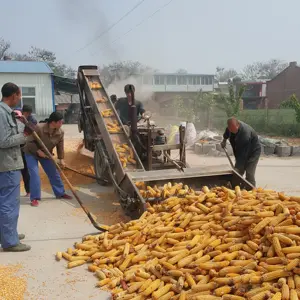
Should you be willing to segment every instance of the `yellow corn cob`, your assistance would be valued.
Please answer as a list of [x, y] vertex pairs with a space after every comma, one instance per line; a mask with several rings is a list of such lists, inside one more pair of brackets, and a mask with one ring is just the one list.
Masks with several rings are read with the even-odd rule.
[[76, 261], [72, 261], [68, 263], [68, 268], [73, 268], [79, 266], [80, 266], [86, 263], [86, 261], [84, 260], [74, 260]]
[[287, 284], [283, 284], [281, 288], [282, 300], [289, 300], [290, 296], [290, 290]]
[[272, 242], [274, 249], [275, 253], [280, 257], [284, 257], [284, 254], [283, 254], [281, 246], [279, 240], [277, 236], [274, 236], [272, 240]]
[[277, 279], [281, 277], [287, 277], [291, 275], [291, 273], [283, 270], [283, 269], [281, 270], [276, 270], [262, 275], [262, 279], [264, 282], [271, 281], [275, 279]]
[[148, 296], [153, 293], [157, 288], [158, 290], [158, 288], [160, 284], [160, 280], [158, 279], [154, 281], [145, 289], [145, 291], [141, 294], [144, 296]]
[[[288, 299], [300, 290], [300, 201], [292, 203], [289, 197], [275, 192], [258, 189], [249, 192], [236, 188], [230, 190], [224, 187], [214, 187], [210, 190], [206, 187], [201, 190], [196, 188], [192, 189], [183, 183], [167, 183], [163, 186], [147, 184], [142, 181], [135, 183], [145, 201], [150, 198], [168, 197], [164, 201], [152, 205], [146, 204], [147, 210], [140, 219], [107, 227], [108, 232], [93, 236], [87, 236], [81, 243], [77, 243], [74, 250], [70, 249], [60, 255], [70, 263], [89, 262], [88, 270], [94, 272], [100, 280], [98, 284], [101, 288], [111, 292], [116, 299], [138, 299], [143, 300], [147, 297], [155, 299], [210, 299], [237, 300], [246, 299], [253, 300], [278, 298]], [[124, 153], [120, 157], [120, 161], [125, 164], [128, 162], [128, 148], [121, 143], [114, 146], [118, 153]], [[117, 124], [111, 121], [107, 126], [115, 130]], [[248, 286], [252, 286], [251, 290], [247, 291]], [[293, 295], [288, 294], [293, 289]]]
[[232, 288], [229, 286], [225, 286], [227, 285], [220, 287], [215, 290], [214, 292], [216, 296], [222, 296], [226, 294], [228, 294], [231, 292]]
[[297, 294], [296, 290], [292, 289], [290, 291], [290, 300], [298, 300], [299, 299]]
[[272, 300], [281, 300], [282, 299], [282, 295], [281, 292], [278, 292], [274, 295], [273, 296], [271, 299]]

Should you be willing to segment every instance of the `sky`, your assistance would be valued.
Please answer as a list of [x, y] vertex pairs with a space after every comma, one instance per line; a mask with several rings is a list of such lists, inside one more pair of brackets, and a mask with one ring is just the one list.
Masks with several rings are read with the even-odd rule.
[[[11, 42], [13, 52], [25, 53], [32, 46], [54, 51], [59, 61], [75, 68], [85, 64], [101, 65], [123, 60], [139, 61], [162, 72], [174, 72], [181, 68], [191, 73], [215, 73], [216, 67], [234, 68], [239, 71], [246, 65], [256, 61], [264, 61], [274, 58], [286, 61], [300, 61], [300, 17], [300, 0], [254, 0], [250, 1], [240, 0], [103, 0], [12, 0], [1, 2], [0, 36]], [[140, 2], [142, 3], [114, 27], [106, 30]]]

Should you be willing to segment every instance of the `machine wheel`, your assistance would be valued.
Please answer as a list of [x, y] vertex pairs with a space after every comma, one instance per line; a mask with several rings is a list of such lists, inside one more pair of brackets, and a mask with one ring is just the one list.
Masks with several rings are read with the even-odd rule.
[[[102, 149], [104, 149], [102, 145], [102, 141], [97, 142], [100, 143], [100, 146], [96, 145], [94, 153], [94, 167], [95, 173], [97, 177], [102, 178], [108, 181], [109, 182], [111, 182], [111, 180], [108, 175], [107, 166], [105, 163], [104, 154], [102, 151], [105, 151]], [[104, 181], [98, 181], [97, 180], [98, 184], [105, 185], [103, 182]], [[101, 149], [99, 152], [99, 148]]]

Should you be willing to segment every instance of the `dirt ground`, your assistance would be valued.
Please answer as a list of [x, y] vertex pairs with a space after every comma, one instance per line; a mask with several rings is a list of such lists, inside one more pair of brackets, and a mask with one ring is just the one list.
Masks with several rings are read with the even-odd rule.
[[[66, 269], [65, 261], [56, 262], [53, 255], [58, 251], [64, 251], [68, 248], [73, 246], [74, 242], [80, 241], [82, 236], [96, 231], [87, 218], [75, 200], [57, 200], [53, 196], [45, 174], [41, 173], [43, 184], [43, 199], [39, 207], [34, 208], [29, 205], [29, 199], [22, 197], [19, 225], [19, 232], [26, 234], [25, 243], [32, 245], [32, 251], [24, 253], [0, 253], [0, 286], [7, 289], [0, 288], [0, 299], [13, 300], [43, 300], [70, 299], [74, 300], [91, 299], [109, 299], [108, 294], [95, 287], [97, 280], [93, 275], [87, 271], [85, 266], [70, 270]], [[123, 213], [117, 198], [111, 187], [105, 187], [98, 185], [95, 181], [67, 171], [67, 175], [75, 186], [88, 209], [96, 216], [99, 223], [106, 224], [112, 224], [122, 221], [126, 222], [128, 219]], [[300, 194], [299, 180], [300, 176], [300, 158], [283, 158], [271, 157], [260, 159], [257, 171], [257, 181], [259, 186], [284, 191], [288, 194]], [[89, 153], [84, 153], [88, 155], [77, 154], [75, 150], [82, 137], [77, 133], [77, 125], [65, 125], [66, 137], [66, 162], [75, 169], [87, 172], [93, 173], [92, 160]], [[228, 161], [222, 157], [215, 158], [211, 157], [199, 156], [188, 150], [187, 156], [190, 166], [207, 167], [214, 165], [223, 165], [229, 169]]]

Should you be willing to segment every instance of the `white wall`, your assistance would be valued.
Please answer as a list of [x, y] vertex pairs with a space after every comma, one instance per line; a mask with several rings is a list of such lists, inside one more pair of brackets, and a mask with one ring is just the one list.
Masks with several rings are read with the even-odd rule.
[[212, 92], [214, 89], [214, 85], [153, 85], [152, 88], [153, 92], [196, 92], [201, 90], [201, 88], [203, 92]]
[[51, 74], [28, 74], [6, 73], [0, 73], [0, 89], [4, 84], [8, 82], [12, 82], [16, 84], [21, 87], [35, 87], [35, 93], [36, 93], [35, 97], [36, 115], [38, 119], [42, 118], [47, 117], [53, 112], [54, 108], [53, 104], [52, 87]]

